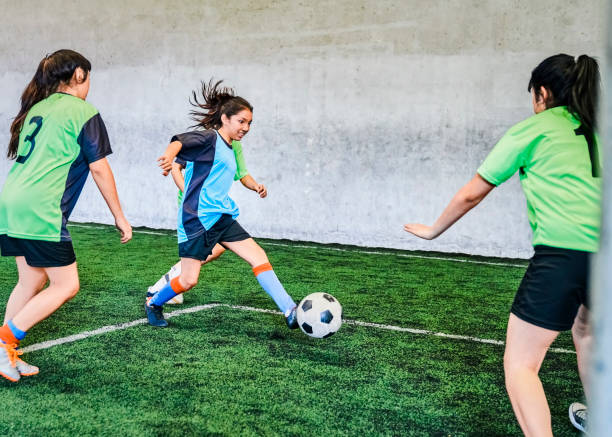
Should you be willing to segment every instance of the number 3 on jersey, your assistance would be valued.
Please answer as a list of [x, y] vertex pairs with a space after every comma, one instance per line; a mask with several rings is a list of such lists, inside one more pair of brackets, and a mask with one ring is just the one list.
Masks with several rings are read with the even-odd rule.
[[39, 132], [42, 126], [43, 118], [40, 116], [35, 116], [30, 119], [29, 124], [36, 124], [36, 127], [33, 132], [25, 137], [23, 141], [30, 142], [31, 146], [27, 154], [25, 155], [19, 155], [16, 160], [17, 163], [25, 163], [32, 153], [35, 147], [35, 137]]

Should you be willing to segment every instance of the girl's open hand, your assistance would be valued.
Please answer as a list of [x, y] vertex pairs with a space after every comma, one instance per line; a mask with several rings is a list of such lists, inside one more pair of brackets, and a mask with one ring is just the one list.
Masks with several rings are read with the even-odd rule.
[[431, 240], [437, 237], [437, 236], [434, 232], [433, 228], [434, 227], [416, 223], [404, 224], [404, 231], [411, 233], [416, 236], [427, 240]]

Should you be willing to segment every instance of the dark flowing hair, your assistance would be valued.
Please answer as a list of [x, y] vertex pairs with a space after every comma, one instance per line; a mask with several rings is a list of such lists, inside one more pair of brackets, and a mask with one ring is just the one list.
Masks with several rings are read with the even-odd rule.
[[254, 109], [247, 100], [239, 96], [236, 96], [233, 89], [228, 87], [221, 87], [222, 80], [215, 82], [211, 79], [208, 84], [202, 81], [200, 93], [203, 102], [198, 101], [198, 93], [194, 90], [189, 101], [191, 105], [199, 109], [190, 110], [190, 116], [197, 123], [191, 127], [201, 127], [205, 129], [219, 129], [222, 125], [221, 116], [225, 114], [228, 118], [247, 108], [251, 113]]
[[91, 69], [91, 65], [89, 61], [80, 54], [74, 51], [66, 49], [61, 49], [47, 56], [41, 60], [35, 73], [33, 78], [23, 91], [21, 98], [21, 107], [10, 128], [11, 137], [9, 143], [7, 155], [10, 160], [16, 158], [19, 141], [19, 136], [26, 117], [29, 110], [37, 103], [56, 91], [60, 83], [69, 83], [76, 69], [79, 67], [83, 69], [85, 73], [84, 79], [86, 79], [88, 73]]
[[546, 103], [546, 107], [567, 106], [569, 111], [581, 122], [582, 126], [592, 133], [596, 130], [597, 124], [596, 114], [600, 89], [600, 74], [597, 61], [593, 58], [586, 55], [581, 55], [575, 60], [572, 56], [565, 54], [558, 54], [545, 59], [533, 70], [528, 87], [529, 92], [533, 88], [536, 96], [540, 96], [540, 88], [544, 86], [552, 95]]

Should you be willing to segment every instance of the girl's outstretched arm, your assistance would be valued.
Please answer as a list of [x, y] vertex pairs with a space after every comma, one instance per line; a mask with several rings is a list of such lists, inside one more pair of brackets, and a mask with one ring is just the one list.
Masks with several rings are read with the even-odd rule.
[[163, 175], [166, 176], [169, 174], [172, 168], [172, 163], [177, 155], [181, 150], [183, 144], [179, 141], [174, 141], [169, 144], [164, 153], [164, 154], [157, 159], [158, 165], [162, 170]]
[[258, 184], [255, 180], [251, 175], [247, 174], [247, 175], [241, 178], [240, 180], [244, 187], [245, 187], [258, 193], [262, 199], [267, 196], [267, 191], [266, 187], [262, 184]]
[[429, 240], [436, 238], [444, 232], [464, 215], [484, 199], [495, 186], [487, 181], [478, 174], [476, 174], [473, 179], [466, 184], [456, 193], [435, 223], [431, 226], [415, 223], [404, 224], [404, 230], [421, 238]]
[[89, 164], [89, 167], [93, 178], [115, 219], [115, 224], [121, 235], [121, 243], [126, 243], [132, 239], [132, 230], [131, 226], [124, 215], [120, 204], [112, 171], [106, 158], [103, 158]]

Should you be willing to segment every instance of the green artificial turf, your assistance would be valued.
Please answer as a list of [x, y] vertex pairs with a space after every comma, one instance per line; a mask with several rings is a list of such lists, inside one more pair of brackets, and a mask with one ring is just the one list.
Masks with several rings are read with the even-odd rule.
[[[29, 353], [23, 358], [41, 367], [41, 373], [14, 384], [0, 380], [0, 435], [46, 436], [51, 435], [165, 436], [200, 435], [521, 435], [504, 389], [502, 362], [503, 346], [345, 324], [337, 334], [326, 340], [316, 340], [286, 328], [281, 316], [220, 306], [172, 318], [168, 330], [141, 325]], [[412, 255], [525, 265], [526, 261], [382, 250], [376, 255], [358, 248], [260, 240], [283, 284], [296, 301], [313, 292], [326, 291], [341, 300], [345, 319], [491, 339], [503, 340], [511, 302], [525, 268], [421, 258]], [[170, 231], [159, 235], [136, 233], [129, 245], [121, 246], [112, 227], [70, 227], [79, 264], [81, 291], [74, 299], [29, 332], [23, 346], [145, 317], [142, 307], [145, 290], [177, 260], [176, 239]], [[199, 285], [185, 295], [185, 305], [168, 307], [168, 311], [214, 302], [275, 310], [273, 302], [260, 288], [246, 263], [229, 253], [202, 269]], [[582, 396], [574, 354], [549, 353], [540, 372], [552, 411], [554, 435], [577, 435], [567, 420], [567, 405]], [[5, 303], [17, 277], [13, 259], [1, 258], [0, 301]], [[571, 349], [571, 338], [565, 332], [553, 346]]]

